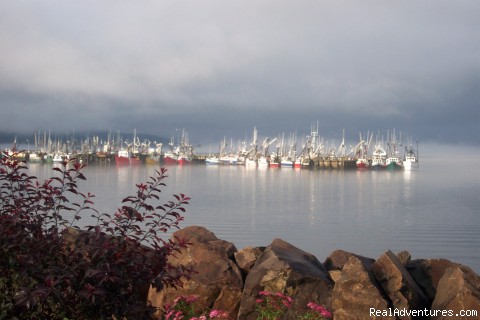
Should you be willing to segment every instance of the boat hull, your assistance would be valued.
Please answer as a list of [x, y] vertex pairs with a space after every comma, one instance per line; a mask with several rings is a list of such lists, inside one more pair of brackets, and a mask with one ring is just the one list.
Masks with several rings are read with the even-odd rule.
[[290, 160], [282, 160], [280, 164], [282, 168], [283, 167], [287, 167], [292, 168], [294, 166], [294, 162]]
[[206, 158], [205, 163], [208, 165], [218, 165], [220, 164], [220, 160], [217, 158]]
[[402, 170], [403, 168], [403, 166], [395, 162], [392, 162], [390, 163], [385, 166], [387, 168], [385, 169], [392, 170]]
[[369, 163], [367, 159], [363, 158], [356, 160], [356, 165], [357, 169], [368, 169], [369, 167]]
[[157, 164], [159, 163], [159, 159], [157, 158], [156, 158], [149, 157], [145, 158], [145, 163], [148, 164]]
[[116, 155], [115, 158], [116, 164], [119, 165], [136, 165], [141, 164], [141, 160], [139, 158], [133, 157], [124, 157]]
[[386, 167], [386, 165], [382, 164], [375, 163], [377, 164], [372, 164], [371, 169], [374, 170], [384, 170]]
[[163, 163], [167, 165], [176, 165], [178, 162], [178, 160], [170, 156], [165, 156], [163, 159]]
[[180, 157], [178, 160], [178, 165], [187, 165], [192, 164], [192, 160], [188, 158]]
[[404, 170], [413, 170], [419, 167], [418, 162], [406, 161], [405, 162], [404, 160], [403, 165]]

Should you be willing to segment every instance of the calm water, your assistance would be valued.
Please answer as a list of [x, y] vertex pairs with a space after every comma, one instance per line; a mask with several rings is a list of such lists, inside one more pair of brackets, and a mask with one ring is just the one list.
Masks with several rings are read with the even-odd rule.
[[[376, 258], [389, 249], [395, 252], [406, 250], [412, 254], [412, 258], [446, 258], [467, 265], [480, 273], [480, 153], [471, 149], [464, 153], [457, 149], [435, 149], [435, 155], [428, 154], [421, 158], [420, 168], [412, 172], [340, 171], [277, 169], [263, 169], [228, 166], [168, 166], [167, 187], [163, 194], [166, 201], [172, 193], [184, 193], [193, 198], [188, 207], [184, 225], [202, 225], [214, 232], [220, 238], [232, 242], [240, 249], [246, 246], [266, 246], [275, 238], [281, 238], [306, 251], [316, 255], [321, 262], [335, 249], [341, 249]], [[103, 212], [113, 212], [125, 196], [133, 193], [135, 184], [146, 180], [156, 170], [157, 166], [120, 167], [91, 165], [85, 169], [87, 181], [81, 185], [82, 192], [90, 191], [96, 195], [96, 208]], [[51, 172], [51, 165], [31, 165], [31, 173], [43, 177]]]

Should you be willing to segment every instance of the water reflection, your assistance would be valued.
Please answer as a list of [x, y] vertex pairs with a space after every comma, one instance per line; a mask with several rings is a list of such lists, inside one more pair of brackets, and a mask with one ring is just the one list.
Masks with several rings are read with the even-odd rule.
[[[480, 245], [478, 230], [480, 226], [480, 184], [479, 173], [451, 167], [447, 171], [439, 161], [439, 166], [424, 166], [418, 171], [359, 171], [268, 169], [240, 166], [169, 166], [167, 172], [166, 187], [162, 192], [162, 201], [169, 200], [171, 194], [184, 193], [193, 199], [187, 209], [185, 225], [203, 225], [212, 230], [218, 237], [234, 242], [237, 247], [267, 245], [275, 238], [281, 238], [316, 255], [322, 261], [332, 250], [341, 249], [354, 252], [375, 258], [388, 249], [396, 251], [409, 250], [414, 257], [435, 257], [454, 258], [480, 271], [480, 256], [472, 254]], [[132, 166], [118, 167], [114, 166], [89, 166], [84, 170], [88, 180], [81, 184], [82, 191], [89, 191], [95, 194], [96, 207], [105, 212], [113, 212], [121, 203], [121, 199], [135, 192], [135, 184], [147, 181], [159, 166]], [[52, 165], [30, 164], [30, 171], [41, 179], [51, 175]]]

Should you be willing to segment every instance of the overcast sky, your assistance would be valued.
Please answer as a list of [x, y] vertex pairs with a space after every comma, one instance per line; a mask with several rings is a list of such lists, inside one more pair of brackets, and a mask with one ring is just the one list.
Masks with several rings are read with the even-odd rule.
[[113, 130], [127, 134], [134, 131], [170, 137], [177, 129], [186, 128], [193, 144], [216, 143], [222, 139], [250, 137], [253, 126], [257, 127], [260, 136], [276, 136], [282, 132], [304, 134], [318, 121], [320, 135], [328, 139], [340, 139], [344, 128], [348, 139], [357, 139], [359, 132], [396, 130], [406, 136], [425, 141], [480, 144], [480, 0], [370, 1], [337, 0], [205, 1], [158, 0], [146, 1], [48, 1], [0, 0], [0, 131], [31, 132], [38, 130], [66, 131]]

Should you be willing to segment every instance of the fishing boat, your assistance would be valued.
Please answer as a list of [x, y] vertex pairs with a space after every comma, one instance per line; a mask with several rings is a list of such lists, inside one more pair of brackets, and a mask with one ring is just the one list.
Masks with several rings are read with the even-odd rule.
[[270, 155], [270, 160], [269, 164], [270, 168], [279, 168], [280, 166], [280, 158], [278, 154], [279, 153], [272, 153], [271, 157]]
[[292, 160], [288, 159], [282, 159], [280, 163], [280, 166], [283, 167], [287, 167], [292, 168], [294, 166], [294, 162]]
[[216, 156], [210, 156], [212, 157], [208, 157], [205, 159], [205, 163], [208, 165], [219, 165], [220, 163], [220, 159]]
[[158, 164], [160, 160], [160, 157], [157, 155], [152, 154], [148, 154], [145, 158], [145, 163], [148, 164]]
[[403, 169], [403, 164], [399, 159], [399, 158], [395, 156], [391, 156], [387, 158], [385, 163], [386, 169], [393, 170], [399, 170]]
[[415, 152], [412, 145], [410, 145], [410, 148], [405, 147], [405, 153], [403, 163], [404, 170], [411, 170], [419, 167], [418, 156], [418, 141], [417, 144], [417, 150], [415, 154]]
[[294, 164], [294, 168], [298, 168], [298, 169], [302, 167], [302, 162], [303, 162], [301, 158], [302, 157], [298, 157], [295, 161]]
[[167, 165], [171, 165], [176, 164], [182, 165], [191, 164], [193, 161], [194, 154], [193, 150], [193, 146], [189, 144], [188, 139], [188, 135], [186, 131], [182, 130], [181, 138], [179, 138], [180, 143], [177, 145], [175, 145], [173, 136], [169, 145], [169, 151], [163, 154], [163, 163]]
[[229, 157], [229, 164], [232, 165], [236, 165], [240, 163], [239, 157], [240, 159], [240, 157], [234, 154], [231, 154]]
[[359, 169], [365, 169], [369, 168], [370, 164], [367, 158], [365, 157], [361, 157], [363, 158], [358, 158], [356, 162], [356, 167]]
[[390, 170], [398, 170], [403, 169], [403, 163], [399, 158], [399, 153], [397, 149], [397, 141], [394, 129], [393, 132], [390, 137], [389, 139], [388, 146], [388, 154], [386, 160], [386, 168]]
[[193, 161], [192, 157], [186, 154], [180, 154], [178, 157], [178, 159], [177, 163], [180, 165], [185, 165], [192, 164]]
[[371, 168], [374, 169], [385, 169], [386, 167], [386, 158], [387, 154], [386, 152], [380, 144], [376, 144], [372, 155], [372, 159]]
[[162, 145], [162, 143], [158, 143], [154, 140], [155, 147], [151, 147], [151, 143], [152, 144], [149, 140], [145, 140], [142, 144], [142, 147], [143, 151], [141, 155], [144, 160], [146, 164], [159, 164], [160, 160], [161, 151]]
[[28, 162], [31, 163], [39, 163], [43, 161], [43, 155], [37, 152], [32, 152], [28, 154]]
[[280, 163], [276, 161], [271, 161], [269, 165], [270, 168], [278, 168], [280, 167]]
[[178, 155], [174, 152], [166, 152], [163, 157], [163, 160], [164, 164], [169, 165], [177, 164], [178, 162]]
[[55, 163], [59, 163], [64, 161], [65, 159], [66, 161], [66, 156], [60, 153], [55, 153], [53, 156], [52, 162], [53, 161]]
[[141, 163], [141, 160], [137, 157], [132, 154], [132, 153], [125, 149], [120, 149], [115, 156], [115, 160], [117, 165], [136, 165]]
[[261, 156], [258, 160], [257, 164], [259, 168], [265, 168], [269, 166], [269, 162], [267, 158], [265, 156]]
[[359, 134], [360, 140], [360, 141], [354, 149], [355, 151], [355, 155], [357, 159], [356, 163], [356, 167], [359, 169], [366, 169], [370, 167], [370, 162], [367, 157], [368, 151], [373, 137], [373, 133], [371, 134], [367, 132], [366, 139], [366, 141], [363, 139], [361, 133]]
[[248, 167], [256, 167], [257, 165], [257, 161], [255, 159], [247, 158], [245, 160], [245, 166]]

